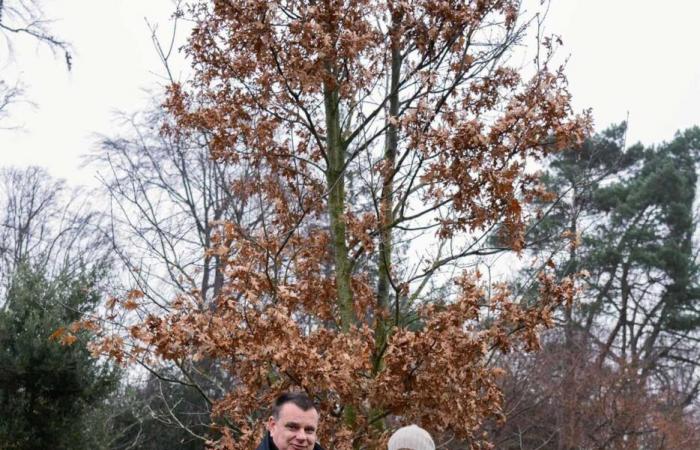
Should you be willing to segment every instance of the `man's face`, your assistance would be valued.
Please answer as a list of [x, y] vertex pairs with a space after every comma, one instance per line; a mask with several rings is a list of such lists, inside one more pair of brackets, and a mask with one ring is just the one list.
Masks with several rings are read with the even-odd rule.
[[293, 403], [285, 403], [281, 408], [278, 419], [271, 416], [268, 421], [268, 429], [275, 444], [279, 450], [310, 450], [314, 447], [319, 418], [317, 412], [314, 408], [304, 411]]

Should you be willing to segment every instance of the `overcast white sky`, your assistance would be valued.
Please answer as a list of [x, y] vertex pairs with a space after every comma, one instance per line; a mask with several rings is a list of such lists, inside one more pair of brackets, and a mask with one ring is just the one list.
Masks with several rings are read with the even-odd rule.
[[[79, 168], [80, 157], [94, 145], [96, 133], [107, 134], [114, 130], [113, 111], [137, 111], [150, 97], [143, 89], [162, 84], [164, 71], [150, 41], [150, 33], [144, 19], [159, 24], [159, 34], [166, 41], [170, 34], [169, 17], [173, 9], [172, 0], [44, 0], [46, 15], [57, 20], [51, 29], [72, 43], [75, 51], [73, 71], [68, 72], [60, 56], [56, 57], [30, 40], [14, 40], [14, 60], [8, 60], [7, 48], [0, 48], [0, 77], [11, 80], [19, 76], [26, 88], [26, 97], [36, 103], [36, 109], [19, 105], [11, 111], [13, 122], [24, 125], [22, 131], [0, 130], [0, 166], [33, 164], [47, 167], [51, 174], [77, 184], [96, 184], [92, 170]], [[630, 124], [628, 143], [639, 141], [651, 144], [671, 139], [675, 131], [700, 123], [700, 61], [698, 57], [700, 0], [591, 0], [553, 0], [546, 23], [547, 31], [561, 35], [565, 41], [559, 55], [569, 56], [567, 71], [576, 110], [592, 107], [597, 129], [624, 120], [629, 110]]]
[[0, 77], [13, 80], [19, 78], [25, 87], [25, 97], [34, 102], [37, 106], [20, 105], [11, 109], [10, 123], [23, 125], [21, 131], [0, 130], [0, 165], [39, 165], [47, 167], [51, 174], [76, 183], [97, 184], [91, 169], [79, 170], [80, 157], [93, 147], [97, 134], [108, 134], [115, 129], [114, 111], [133, 112], [144, 106], [151, 96], [144, 90], [163, 85], [165, 72], [151, 41], [151, 33], [146, 23], [158, 24], [158, 34], [167, 42], [172, 32], [170, 17], [174, 9], [172, 0], [43, 0], [45, 15], [56, 20], [51, 26], [53, 33], [73, 44], [73, 68], [69, 73], [61, 55], [54, 55], [45, 47], [28, 38], [14, 37], [9, 63], [7, 49], [0, 47]]

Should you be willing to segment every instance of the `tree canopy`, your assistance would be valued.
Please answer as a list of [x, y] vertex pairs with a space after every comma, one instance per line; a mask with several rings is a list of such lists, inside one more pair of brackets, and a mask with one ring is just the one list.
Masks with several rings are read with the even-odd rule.
[[[488, 364], [489, 353], [518, 347], [537, 348], [539, 326], [550, 324], [553, 309], [573, 296], [573, 280], [559, 280], [542, 265], [539, 301], [523, 307], [505, 285], [489, 285], [468, 267], [486, 254], [521, 250], [527, 246], [526, 224], [535, 200], [546, 194], [529, 164], [584, 137], [589, 119], [572, 115], [563, 72], [550, 69], [548, 56], [555, 42], [545, 39], [535, 75], [526, 81], [504, 58], [523, 37], [527, 22], [519, 21], [517, 1], [472, 2], [424, 1], [400, 2], [197, 2], [190, 11], [196, 23], [187, 50], [195, 71], [192, 82], [172, 85], [166, 105], [176, 122], [163, 127], [167, 135], [186, 138], [194, 132], [206, 137], [212, 158], [223, 164], [248, 169], [235, 171], [230, 192], [244, 205], [245, 223], [222, 220], [208, 252], [221, 258], [222, 288], [213, 301], [202, 296], [196, 285], [181, 293], [163, 314], [130, 295], [121, 304], [149, 315], [131, 330], [132, 346], [127, 354], [120, 337], [105, 336], [100, 349], [121, 359], [159, 357], [172, 362], [214, 360], [228, 375], [233, 385], [213, 404], [223, 436], [216, 445], [222, 448], [253, 447], [261, 432], [260, 415], [278, 392], [291, 388], [303, 388], [319, 401], [324, 418], [322, 441], [337, 449], [379, 446], [394, 415], [420, 423], [433, 431], [451, 433], [475, 447], [486, 445], [478, 431], [486, 418], [501, 418], [498, 370]], [[488, 236], [500, 232], [500, 246], [492, 246]], [[420, 251], [424, 257], [403, 257]]]

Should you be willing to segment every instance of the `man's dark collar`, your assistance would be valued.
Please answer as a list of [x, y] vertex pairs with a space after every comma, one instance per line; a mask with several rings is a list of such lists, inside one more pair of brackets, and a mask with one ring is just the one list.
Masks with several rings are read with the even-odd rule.
[[[260, 448], [264, 449], [265, 450], [278, 450], [269, 432], [270, 431], [267, 431], [263, 443]], [[316, 442], [314, 446], [314, 450], [323, 450], [321, 446]]]
[[269, 432], [267, 432], [266, 435], [267, 446], [267, 450], [278, 450]]

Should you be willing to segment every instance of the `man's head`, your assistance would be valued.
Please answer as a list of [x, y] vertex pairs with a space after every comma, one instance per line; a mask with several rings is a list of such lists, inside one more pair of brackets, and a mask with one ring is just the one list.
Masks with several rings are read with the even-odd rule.
[[275, 400], [272, 409], [272, 413], [268, 420], [267, 428], [276, 447], [280, 450], [310, 450], [314, 448], [319, 419], [319, 414], [312, 400], [305, 393], [284, 393]]

